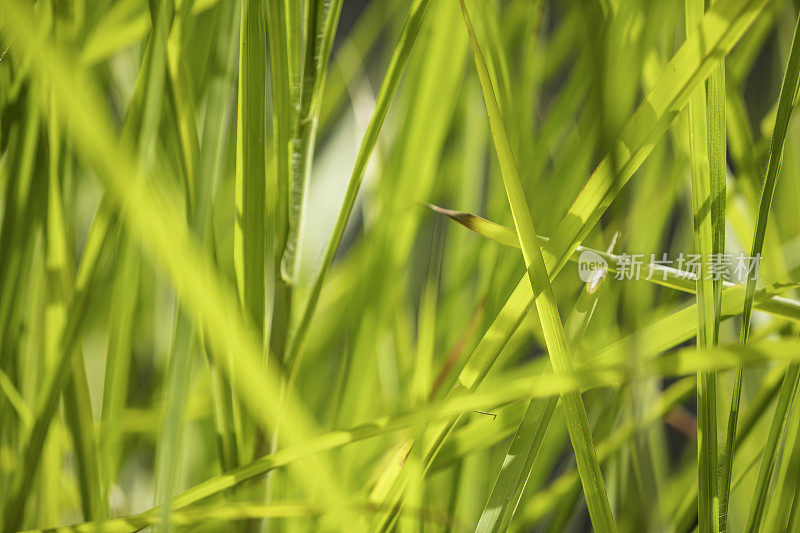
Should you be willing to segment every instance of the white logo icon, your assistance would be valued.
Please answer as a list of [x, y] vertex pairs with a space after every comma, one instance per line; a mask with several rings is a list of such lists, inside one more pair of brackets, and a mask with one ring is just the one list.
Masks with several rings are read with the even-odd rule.
[[578, 262], [578, 267], [580, 279], [584, 282], [589, 283], [596, 283], [606, 275], [608, 270], [608, 265], [606, 260], [598, 254], [592, 251], [586, 250], [581, 253]]

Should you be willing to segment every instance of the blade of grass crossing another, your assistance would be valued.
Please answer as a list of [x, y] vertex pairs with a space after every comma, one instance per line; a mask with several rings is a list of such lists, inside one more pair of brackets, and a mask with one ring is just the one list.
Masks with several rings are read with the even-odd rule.
[[[313, 7], [314, 1], [309, 3], [306, 23], [308, 32], [300, 97], [300, 108], [295, 129], [292, 160], [295, 166], [292, 173], [291, 203], [289, 217], [289, 233], [280, 264], [281, 279], [293, 286], [296, 281], [297, 263], [299, 259], [308, 181], [310, 177], [316, 141], [323, 94], [327, 79], [327, 72], [336, 31], [341, 13], [343, 0], [335, 0], [329, 5], [323, 25], [322, 21], [325, 2], [319, 1], [317, 7]], [[288, 375], [287, 394], [291, 393], [299, 366], [300, 359], [296, 357], [295, 344], [292, 344], [286, 358], [286, 366]]]
[[[572, 365], [566, 334], [558, 312], [556, 302], [517, 168], [488, 70], [474, 32], [467, 5], [461, 0], [461, 8], [472, 45], [475, 62], [483, 93], [494, 142], [501, 168], [501, 172], [531, 284], [539, 294], [535, 301], [553, 368], [556, 374], [570, 372]], [[560, 396], [566, 412], [567, 424], [583, 486], [587, 505], [595, 531], [615, 531], [615, 526], [591, 435], [591, 431], [583, 402], [579, 393], [571, 392]]]
[[[479, 520], [476, 531], [506, 531], [509, 527], [526, 485], [556, 406], [557, 397], [553, 396], [545, 399], [535, 399], [531, 400], [516, 431], [497, 479]], [[565, 329], [570, 337], [570, 345], [575, 349], [579, 346], [581, 338], [586, 326], [591, 319], [600, 291], [601, 285], [607, 277], [603, 276], [598, 281], [585, 284], [576, 306], [568, 318]]]
[[[758, 211], [757, 221], [749, 258], [761, 257], [772, 200], [776, 185], [782, 159], [784, 145], [789, 121], [800, 82], [800, 16], [795, 24], [794, 34], [788, 62], [780, 90], [777, 113], [770, 145], [769, 159]], [[721, 511], [726, 511], [730, 495], [730, 485], [733, 456], [733, 446], [736, 436], [744, 367], [739, 367], [736, 373], [728, 420], [726, 445], [722, 470], [723, 476], [720, 489], [721, 499]], [[748, 276], [745, 293], [739, 336], [739, 342], [743, 347], [747, 342], [756, 288], [757, 276]]]
[[[726, 55], [766, 4], [766, 0], [720, 0], [705, 17], [700, 27], [705, 39], [693, 34], [672, 59], [659, 82], [634, 115], [621, 135], [620, 144], [623, 157], [616, 158], [620, 169], [617, 176], [612, 176], [606, 160], [597, 168], [587, 184], [556, 230], [554, 235], [543, 248], [545, 259], [550, 268], [550, 279], [554, 279], [586, 234], [622, 187], [644, 161], [655, 143], [687, 102], [689, 93], [709, 75], [719, 57]], [[457, 385], [471, 389], [478, 384], [520, 323], [535, 295], [526, 274], [520, 281], [474, 351], [459, 378]]]
[[[766, 0], [721, 0], [706, 15], [698, 28], [681, 47], [664, 70], [662, 76], [653, 89], [628, 122], [615, 146], [617, 171], [611, 168], [608, 156], [600, 164], [556, 229], [554, 236], [543, 248], [546, 263], [550, 266], [550, 279], [554, 278], [622, 188], [648, 156], [655, 144], [685, 105], [693, 89], [703, 82], [721, 58], [729, 52], [768, 3]], [[520, 281], [466, 363], [453, 390], [474, 388], [480, 383], [522, 320], [535, 295], [526, 274]], [[430, 450], [430, 460], [434, 459], [440, 446], [447, 438], [457, 420], [431, 429], [437, 435]]]

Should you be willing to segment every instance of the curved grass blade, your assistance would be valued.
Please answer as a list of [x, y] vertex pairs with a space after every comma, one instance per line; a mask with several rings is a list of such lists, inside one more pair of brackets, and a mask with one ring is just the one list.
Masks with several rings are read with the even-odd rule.
[[[763, 248], [771, 204], [780, 168], [783, 152], [783, 148], [789, 121], [800, 81], [800, 17], [795, 25], [793, 41], [787, 66], [780, 92], [777, 114], [770, 146], [769, 162], [760, 201], [757, 221], [750, 254], [750, 258], [760, 257]], [[721, 510], [726, 511], [730, 495], [730, 482], [732, 469], [733, 453], [732, 444], [736, 437], [737, 424], [743, 377], [743, 368], [738, 368], [736, 374], [728, 420], [727, 433], [721, 484]], [[757, 276], [748, 276], [742, 314], [739, 341], [741, 345], [745, 345], [749, 334], [750, 323], [757, 280]]]
[[520, 248], [520, 243], [515, 230], [506, 226], [501, 225], [473, 214], [444, 208], [431, 204], [425, 204], [426, 207], [437, 213], [442, 214], [455, 221], [474, 232], [486, 238], [509, 247]]
[[[553, 369], [556, 375], [569, 372], [573, 366], [563, 324], [560, 318], [547, 270], [517, 168], [516, 162], [506, 131], [489, 72], [476, 36], [466, 3], [462, 0], [460, 4], [472, 46], [473, 52], [503, 179], [531, 285], [539, 295], [535, 300]], [[565, 409], [568, 428], [593, 526], [596, 531], [614, 531], [615, 527], [595, 450], [588, 419], [580, 394], [575, 391], [560, 396]], [[540, 413], [532, 413], [531, 421], [535, 423], [548, 414], [545, 410]], [[543, 430], [534, 433], [534, 439], [543, 439]], [[524, 482], [517, 480], [514, 486], [520, 485], [524, 486]]]

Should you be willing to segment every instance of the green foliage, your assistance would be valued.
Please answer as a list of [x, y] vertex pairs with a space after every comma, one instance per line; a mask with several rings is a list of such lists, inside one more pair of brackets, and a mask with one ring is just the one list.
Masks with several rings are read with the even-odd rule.
[[[794, 110], [800, 79], [800, 33], [795, 1], [771, 0], [553, 2], [546, 0], [370, 0], [361, 7], [338, 0], [0, 0], [0, 507], [3, 531], [274, 530], [685, 531], [796, 530], [800, 525], [800, 340], [798, 218], [800, 155]], [[706, 273], [716, 254], [761, 255], [757, 278], [695, 276], [685, 262], [650, 267], [650, 261], [697, 253]], [[625, 262], [640, 260], [639, 280]]]

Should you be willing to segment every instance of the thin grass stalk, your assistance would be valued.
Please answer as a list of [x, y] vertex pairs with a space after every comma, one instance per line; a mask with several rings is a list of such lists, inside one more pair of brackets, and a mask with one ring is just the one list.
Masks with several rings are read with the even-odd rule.
[[[295, 58], [298, 43], [293, 40], [298, 37], [294, 25], [298, 4], [290, 0], [268, 1], [266, 12], [266, 26], [269, 48], [271, 101], [272, 105], [272, 161], [270, 165], [272, 172], [266, 191], [268, 204], [271, 211], [271, 219], [267, 222], [271, 229], [270, 235], [273, 258], [269, 268], [272, 278], [273, 301], [271, 311], [271, 324], [268, 331], [268, 351], [282, 366], [285, 362], [285, 355], [292, 305], [292, 286], [289, 279], [285, 278], [281, 271], [281, 263], [287, 243], [290, 222], [293, 142], [295, 134], [299, 89], [297, 85], [298, 75]], [[268, 444], [266, 436], [259, 436], [256, 446], [262, 452]]]
[[[556, 407], [557, 399], [555, 396], [543, 400], [537, 399], [530, 401], [507, 452], [506, 457], [479, 520], [476, 531], [506, 531], [510, 525], [528, 480], [535, 465], [536, 459]], [[597, 280], [585, 284], [575, 307], [569, 316], [565, 329], [570, 338], [570, 345], [575, 351], [580, 344], [585, 330], [593, 315], [603, 284], [607, 277], [607, 273]]]
[[775, 464], [776, 454], [786, 422], [789, 410], [795, 396], [798, 383], [800, 379], [800, 365], [795, 363], [790, 365], [786, 371], [781, 386], [771, 425], [764, 445], [753, 495], [748, 513], [744, 531], [750, 533], [761, 530], [761, 524], [766, 508], [767, 494]]
[[[224, 160], [225, 138], [233, 111], [230, 101], [231, 94], [239, 92], [235, 80], [238, 59], [239, 37], [238, 31], [240, 10], [237, 4], [225, 4], [218, 7], [220, 31], [215, 43], [210, 74], [208, 104], [201, 143], [202, 149], [192, 219], [192, 228], [213, 251], [214, 240], [212, 233], [214, 188], [220, 183]], [[229, 383], [209, 352], [211, 348], [204, 339], [203, 346], [212, 381], [215, 419], [218, 433], [218, 452], [221, 468], [227, 470], [240, 465], [239, 446], [241, 435], [236, 432], [232, 393]]]
[[22, 522], [25, 505], [29, 495], [46, 437], [60, 397], [70, 375], [69, 368], [72, 354], [76, 346], [81, 325], [91, 299], [92, 283], [96, 277], [98, 264], [108, 241], [109, 229], [115, 221], [107, 204], [101, 204], [90, 232], [77, 273], [74, 292], [67, 314], [67, 320], [58, 343], [59, 347], [56, 364], [47, 375], [43, 392], [37, 400], [34, 425], [26, 439], [25, 452], [21, 467], [17, 470], [11, 483], [3, 515], [3, 530], [10, 533], [18, 530]]
[[[697, 288], [698, 331], [697, 340], [698, 350], [713, 346], [715, 323], [715, 300], [713, 282], [706, 276], [709, 271], [713, 242], [711, 214], [711, 183], [708, 136], [709, 131], [705, 87], [700, 85], [689, 99], [688, 108], [691, 164], [693, 221], [694, 225], [694, 251], [700, 255], [700, 269], [696, 280]], [[717, 472], [717, 416], [716, 412], [717, 394], [717, 377], [715, 373], [698, 373], [697, 397], [698, 457], [698, 520], [700, 533], [716, 533], [719, 529], [719, 494]], [[685, 0], [685, 22], [688, 33], [698, 26], [703, 16], [704, 0]]]
[[[292, 159], [295, 165], [292, 176], [292, 202], [289, 223], [290, 227], [288, 238], [281, 262], [280, 269], [282, 279], [292, 286], [296, 283], [296, 271], [298, 266], [304, 221], [304, 211], [307, 194], [307, 186], [312, 167], [323, 93], [325, 89], [332, 48], [342, 8], [342, 0], [334, 0], [329, 6], [322, 24], [325, 2], [320, 0], [316, 10], [309, 3], [307, 20], [308, 36], [300, 97], [301, 101], [295, 129], [294, 148]], [[300, 365], [302, 352], [299, 345], [292, 342], [285, 356], [285, 365], [288, 375], [287, 390], [283, 396], [291, 395]]]
[[376, 100], [375, 107], [361, 145], [331, 237], [327, 244], [322, 262], [316, 274], [296, 328], [293, 332], [288, 353], [290, 362], [294, 360], [302, 349], [306, 334], [317, 305], [326, 276], [344, 234], [345, 229], [352, 213], [365, 172], [390, 106], [398, 87], [412, 48], [415, 42], [426, 13], [430, 0], [413, 0]]
[[[267, 232], [267, 202], [268, 198], [267, 167], [267, 34], [271, 39], [276, 30], [271, 27], [268, 34], [265, 20], [264, 3], [258, 0], [242, 0], [240, 20], [239, 69], [236, 152], [234, 251], [234, 264], [240, 303], [245, 314], [252, 321], [262, 352], [262, 360], [266, 362], [268, 352], [265, 327], [266, 307], [268, 239]], [[233, 417], [234, 438], [240, 447], [237, 455], [229, 448], [229, 452], [237, 462], [246, 460], [266, 447], [270, 438], [257, 429], [255, 450], [244, 450], [251, 441], [252, 429], [246, 424], [247, 417], [239, 403], [234, 402]], [[236, 353], [225, 353], [232, 373], [239, 373]], [[273, 12], [281, 2], [268, 2], [268, 22], [272, 22]], [[273, 97], [274, 117], [279, 109], [285, 109], [282, 101]], [[279, 58], [273, 57], [271, 61], [274, 77]], [[282, 196], [272, 200], [276, 206], [284, 205]], [[249, 521], [244, 527], [254, 529], [257, 525]], [[262, 487], [257, 483], [253, 491], [262, 491]], [[276, 236], [280, 235], [281, 227], [276, 227]], [[284, 77], [280, 79], [272, 84], [282, 84]], [[275, 178], [281, 183], [283, 173]], [[276, 162], [286, 161], [276, 156]], [[224, 387], [219, 393], [225, 394]]]
[[305, 50], [299, 96], [300, 102], [292, 142], [292, 167], [289, 219], [289, 231], [280, 266], [280, 273], [284, 280], [290, 284], [294, 284], [302, 232], [303, 210], [306, 199], [307, 184], [310, 175], [316, 137], [317, 115], [312, 108], [321, 65], [323, 60], [322, 51], [325, 36], [323, 28], [325, 21], [325, 0], [305, 0], [305, 25], [306, 35]]
[[[51, 113], [49, 177], [47, 216], [46, 258], [48, 271], [53, 274], [47, 280], [48, 292], [52, 299], [48, 302], [45, 317], [48, 360], [53, 361], [57, 359], [58, 341], [66, 320], [66, 314], [72, 294], [72, 264], [67, 242], [68, 231], [63, 210], [59, 171], [61, 167], [60, 145], [61, 141], [55, 113]], [[87, 520], [98, 518], [100, 498], [97, 446], [88, 382], [82, 354], [79, 347], [71, 354], [70, 377], [64, 392], [64, 404], [66, 421], [73, 441], [77, 463], [82, 512]]]
[[259, 336], [263, 336], [265, 311], [266, 225], [265, 209], [266, 193], [266, 160], [265, 156], [267, 119], [266, 110], [266, 32], [261, 1], [253, 0], [242, 0], [240, 24], [239, 74], [236, 167], [236, 224], [234, 230], [234, 259], [240, 302], [255, 326]]
[[[535, 299], [553, 369], [556, 374], [569, 372], [573, 366], [563, 324], [560, 318], [548, 274], [509, 141], [487, 67], [477, 40], [466, 4], [461, 0], [461, 7], [472, 46], [475, 63], [480, 80], [494, 142], [501, 168], [504, 183], [531, 285], [539, 296]], [[615, 526], [591, 435], [591, 431], [580, 393], [574, 392], [560, 395], [566, 414], [568, 429], [575, 453], [587, 504], [594, 528], [598, 531], [615, 531]]]
[[107, 356], [98, 436], [101, 479], [101, 519], [106, 518], [113, 482], [118, 472], [118, 466], [122, 453], [122, 445], [123, 433], [118, 422], [122, 418], [128, 393], [128, 379], [130, 371], [133, 333], [133, 319], [137, 305], [140, 271], [140, 259], [130, 239], [121, 239], [118, 254], [118, 276], [112, 288], [112, 299], [116, 303], [111, 310], [109, 332], [106, 352]]
[[[778, 109], [770, 145], [770, 154], [759, 206], [757, 221], [749, 258], [760, 258], [763, 247], [771, 205], [781, 164], [785, 138], [800, 80], [800, 18], [797, 19], [792, 45], [778, 100]], [[727, 507], [730, 495], [730, 485], [733, 457], [733, 443], [736, 437], [744, 369], [741, 365], [736, 371], [727, 427], [727, 434], [721, 485], [722, 504], [721, 509], [727, 517]], [[739, 343], [742, 347], [747, 343], [750, 327], [750, 323], [757, 280], [757, 276], [750, 275], [746, 282], [746, 289], [739, 335]]]

